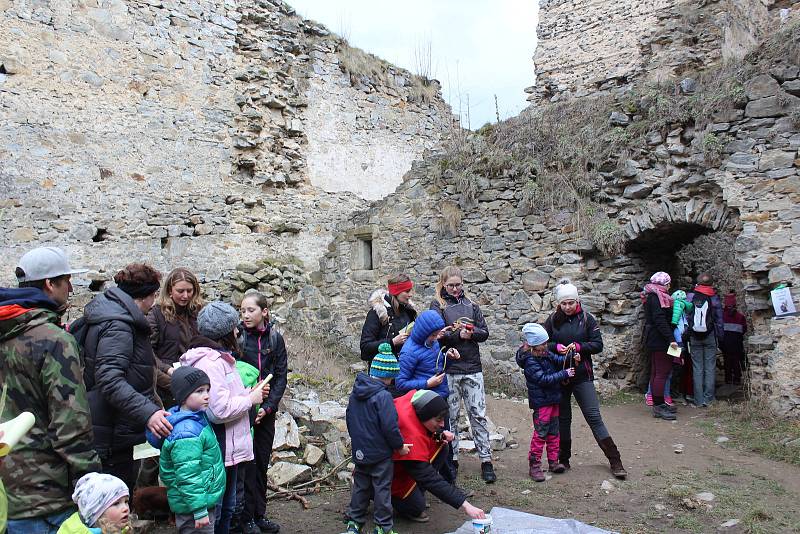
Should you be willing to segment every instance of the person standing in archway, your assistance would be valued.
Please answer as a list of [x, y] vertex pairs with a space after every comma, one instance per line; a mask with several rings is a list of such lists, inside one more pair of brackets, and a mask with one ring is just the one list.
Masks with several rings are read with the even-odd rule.
[[645, 316], [645, 344], [650, 354], [651, 362], [651, 384], [653, 404], [652, 412], [654, 417], [666, 420], [676, 420], [676, 409], [674, 405], [665, 404], [665, 386], [667, 378], [672, 369], [672, 358], [668, 353], [669, 348], [678, 349], [678, 344], [675, 338], [674, 331], [670, 324], [674, 301], [669, 292], [671, 281], [671, 277], [665, 272], [657, 272], [651, 276], [649, 283], [645, 285], [641, 295]]
[[696, 407], [706, 407], [714, 401], [716, 374], [716, 356], [719, 342], [723, 341], [724, 331], [723, 311], [720, 299], [712, 285], [713, 279], [709, 273], [703, 273], [698, 276], [694, 291], [687, 295], [687, 300], [693, 303], [694, 309], [693, 313], [689, 314], [689, 343], [693, 369], [694, 403]]
[[571, 453], [571, 399], [574, 395], [584, 417], [601, 449], [609, 461], [611, 473], [617, 478], [623, 479], [628, 476], [621, 461], [620, 453], [603, 421], [600, 411], [599, 400], [593, 381], [592, 355], [600, 353], [603, 348], [603, 341], [599, 326], [594, 316], [582, 308], [577, 287], [565, 279], [559, 282], [554, 291], [557, 308], [547, 319], [543, 325], [549, 336], [548, 350], [561, 355], [566, 355], [573, 351], [581, 356], [580, 364], [575, 367], [575, 375], [563, 386], [560, 407], [559, 431], [560, 439], [559, 462], [569, 469]]
[[723, 355], [725, 374], [725, 383], [739, 385], [741, 381], [744, 358], [744, 337], [747, 332], [747, 324], [745, 316], [737, 310], [736, 295], [733, 293], [725, 295], [723, 312], [724, 326], [724, 336], [720, 345]]

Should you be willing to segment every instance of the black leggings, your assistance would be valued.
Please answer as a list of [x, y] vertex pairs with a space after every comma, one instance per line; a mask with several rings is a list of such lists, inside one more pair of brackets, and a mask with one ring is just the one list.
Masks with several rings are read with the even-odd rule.
[[601, 416], [598, 396], [592, 381], [587, 380], [576, 383], [570, 383], [562, 388], [562, 395], [560, 403], [560, 414], [559, 427], [561, 446], [560, 459], [567, 460], [571, 457], [571, 428], [572, 416], [571, 397], [574, 395], [580, 409], [595, 438], [598, 442], [610, 436]]

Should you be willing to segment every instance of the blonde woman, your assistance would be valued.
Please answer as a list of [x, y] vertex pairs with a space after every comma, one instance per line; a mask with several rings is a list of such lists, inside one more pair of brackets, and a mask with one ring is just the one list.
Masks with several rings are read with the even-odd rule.
[[[449, 411], [449, 428], [455, 429], [460, 415], [460, 405], [463, 400], [469, 418], [474, 440], [481, 462], [481, 476], [486, 483], [496, 482], [496, 475], [493, 468], [489, 434], [485, 412], [485, 393], [479, 344], [487, 340], [489, 331], [479, 306], [465, 296], [462, 271], [457, 266], [448, 266], [441, 273], [436, 286], [436, 295], [429, 308], [440, 313], [446, 325], [454, 327], [439, 340], [443, 350], [456, 349], [460, 355], [459, 360], [448, 361], [446, 371], [450, 392], [448, 397]], [[458, 468], [458, 433], [452, 444], [453, 458], [453, 466], [456, 472]]]
[[197, 277], [186, 268], [176, 268], [169, 273], [163, 285], [157, 301], [146, 317], [151, 330], [151, 344], [156, 357], [157, 371], [157, 390], [166, 408], [171, 407], [174, 403], [170, 389], [171, 377], [173, 366], [188, 349], [191, 339], [199, 333], [197, 325], [197, 316], [204, 303]]

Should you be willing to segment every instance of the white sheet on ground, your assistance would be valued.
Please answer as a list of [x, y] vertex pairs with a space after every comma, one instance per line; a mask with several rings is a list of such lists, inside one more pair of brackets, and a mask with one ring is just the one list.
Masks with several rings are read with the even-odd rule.
[[[492, 528], [492, 534], [613, 534], [612, 531], [603, 530], [572, 519], [556, 519], [499, 507], [494, 507], [490, 512], [493, 521]], [[467, 521], [457, 530], [453, 534], [474, 534], [471, 521]]]

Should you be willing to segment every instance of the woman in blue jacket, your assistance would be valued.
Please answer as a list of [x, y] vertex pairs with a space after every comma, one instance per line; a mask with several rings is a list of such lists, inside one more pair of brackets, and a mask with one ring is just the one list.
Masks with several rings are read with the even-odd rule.
[[[400, 373], [395, 380], [397, 390], [404, 393], [413, 390], [427, 389], [435, 392], [446, 400], [450, 393], [446, 379], [447, 360], [458, 360], [461, 356], [456, 348], [444, 349], [440, 345], [439, 340], [452, 330], [452, 326], [446, 326], [440, 313], [429, 309], [418, 316], [409, 337], [403, 346], [399, 356]], [[455, 481], [452, 449], [448, 447], [448, 455], [441, 472], [442, 476], [449, 481]], [[450, 430], [449, 419], [445, 421], [445, 430]]]

